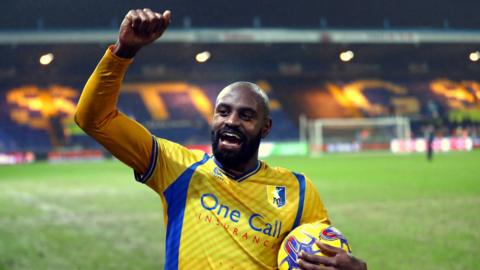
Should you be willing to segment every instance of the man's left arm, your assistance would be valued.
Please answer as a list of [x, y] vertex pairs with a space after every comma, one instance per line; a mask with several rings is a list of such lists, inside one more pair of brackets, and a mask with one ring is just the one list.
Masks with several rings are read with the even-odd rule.
[[[303, 252], [299, 253], [299, 260], [297, 263], [300, 267], [300, 269], [311, 270], [309, 269], [322, 270], [367, 270], [367, 266], [365, 262], [349, 254], [342, 249], [325, 244], [317, 240], [316, 243], [317, 245], [325, 256], [321, 256], [310, 254]], [[302, 224], [306, 223], [319, 222], [330, 224], [330, 221], [327, 212], [316, 188], [313, 184], [310, 179], [306, 178], [305, 189], [305, 199], [304, 212], [301, 221]]]

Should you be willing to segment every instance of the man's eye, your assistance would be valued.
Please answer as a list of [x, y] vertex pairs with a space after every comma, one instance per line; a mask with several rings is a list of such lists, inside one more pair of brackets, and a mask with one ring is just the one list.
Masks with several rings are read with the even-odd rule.
[[219, 110], [217, 111], [219, 115], [220, 114], [222, 116], [226, 116], [228, 113], [228, 111], [226, 110]]
[[253, 115], [248, 113], [244, 114], [242, 114], [241, 117], [243, 120], [251, 120], [253, 117]]

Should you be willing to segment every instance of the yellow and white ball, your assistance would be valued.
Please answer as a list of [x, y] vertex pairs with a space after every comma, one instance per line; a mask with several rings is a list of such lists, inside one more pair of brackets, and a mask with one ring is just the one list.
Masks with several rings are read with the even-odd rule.
[[314, 223], [304, 224], [299, 226], [290, 232], [283, 241], [279, 251], [277, 261], [279, 270], [287, 270], [298, 269], [297, 261], [300, 251], [321, 256], [325, 256], [321, 252], [319, 248], [315, 243], [316, 240], [320, 240], [320, 242], [336, 247], [341, 248], [351, 255], [351, 249], [346, 239], [339, 230], [332, 226], [324, 223]]

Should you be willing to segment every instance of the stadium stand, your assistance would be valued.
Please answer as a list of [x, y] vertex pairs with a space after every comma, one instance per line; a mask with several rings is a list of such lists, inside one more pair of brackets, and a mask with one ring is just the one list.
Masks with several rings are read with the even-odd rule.
[[[166, 119], [155, 119], [148, 110], [139, 92], [130, 92], [122, 91], [117, 105], [121, 111], [144, 125], [154, 134], [162, 135], [166, 138], [185, 144], [209, 144], [209, 123], [193, 105], [189, 96], [184, 93], [157, 93], [157, 97], [161, 98], [167, 112]], [[33, 127], [27, 123], [20, 122], [13, 117], [14, 112], [18, 110], [18, 104], [7, 102], [5, 95], [1, 95], [0, 106], [4, 111], [0, 119], [0, 125], [6, 129], [0, 131], [0, 142], [3, 150], [8, 151], [29, 149], [38, 152], [49, 152], [55, 145], [51, 142], [56, 142], [60, 138], [54, 138], [51, 125], [44, 127]], [[298, 129], [295, 124], [286, 117], [286, 112], [282, 111], [280, 107], [273, 109], [271, 115], [276, 124], [273, 129], [271, 139], [280, 141], [296, 140], [298, 136]], [[64, 143], [56, 146], [79, 146], [83, 148], [99, 148], [98, 144], [82, 133], [66, 131], [68, 138]], [[41, 119], [51, 123], [52, 118], [46, 118], [38, 110], [27, 107], [22, 107], [25, 116], [37, 120]], [[61, 122], [67, 130], [71, 122], [72, 114], [61, 114]], [[209, 88], [206, 96], [213, 97], [219, 89]], [[33, 95], [28, 97], [32, 100], [37, 100], [38, 96]], [[210, 111], [215, 100], [210, 100]], [[9, 93], [9, 89], [1, 89], [5, 93]], [[38, 109], [47, 110], [46, 106]]]
[[[406, 116], [411, 119], [413, 137], [423, 137], [423, 126], [436, 117], [443, 121], [445, 137], [454, 132], [458, 126], [458, 122], [450, 121], [451, 115], [458, 116], [458, 112], [466, 112], [478, 106], [480, 82], [457, 82], [443, 79], [426, 82], [413, 82], [406, 84], [377, 80], [359, 80], [334, 84], [329, 82], [306, 81], [303, 85], [282, 83], [282, 87], [277, 88], [274, 82], [267, 85], [271, 100], [271, 116], [274, 122], [269, 141], [295, 141], [299, 139], [298, 116], [304, 114], [311, 119], [326, 118], [340, 118]], [[166, 91], [165, 84], [159, 83], [153, 84], [153, 94], [141, 91], [152, 91], [139, 88], [135, 88], [135, 84], [126, 83], [118, 101], [118, 105], [120, 110], [144, 125], [154, 134], [188, 145], [209, 144], [209, 124], [210, 114], [203, 114], [194, 100], [193, 90], [177, 91]], [[37, 152], [47, 152], [56, 147], [79, 147], [89, 149], [99, 149], [98, 145], [81, 132], [69, 131], [72, 125], [72, 112], [58, 112], [58, 119], [51, 115], [47, 117], [42, 111], [52, 109], [47, 106], [33, 109], [27, 106], [21, 107], [14, 102], [7, 100], [4, 94], [0, 100], [2, 111], [0, 118], [0, 146], [5, 151], [22, 151], [28, 149]], [[221, 88], [220, 83], [197, 87], [208, 100], [205, 104], [211, 114], [214, 102], [213, 97]], [[159, 99], [153, 108], [145, 103], [147, 99]], [[19, 108], [22, 116], [29, 118], [32, 122], [19, 122]], [[33, 105], [39, 97], [33, 94], [28, 97]], [[52, 96], [54, 105], [56, 99], [66, 101], [66, 97]], [[17, 87], [13, 90], [2, 89], [2, 94], [22, 89]], [[33, 125], [33, 121], [48, 124], [40, 127]], [[55, 119], [61, 127], [55, 128]], [[71, 100], [74, 107], [77, 100]], [[295, 96], [290, 95], [295, 90]]]

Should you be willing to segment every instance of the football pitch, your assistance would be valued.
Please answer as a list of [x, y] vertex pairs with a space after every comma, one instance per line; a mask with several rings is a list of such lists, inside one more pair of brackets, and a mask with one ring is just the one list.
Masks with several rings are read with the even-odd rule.
[[[427, 162], [424, 155], [393, 155], [385, 153], [357, 155], [334, 155], [317, 158], [273, 158], [268, 160], [270, 165], [282, 166], [304, 173], [313, 180], [320, 192], [334, 225], [341, 230], [350, 242], [354, 254], [366, 260], [370, 269], [386, 270], [401, 269], [479, 269], [480, 235], [480, 151], [464, 153], [436, 154], [434, 162]], [[131, 170], [117, 161], [58, 164], [38, 163], [26, 165], [0, 167], [0, 269], [163, 269], [164, 233], [162, 208], [159, 197], [148, 188], [135, 182]], [[204, 243], [206, 248], [215, 243]]]

